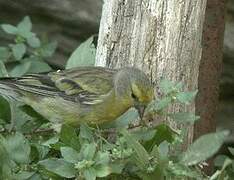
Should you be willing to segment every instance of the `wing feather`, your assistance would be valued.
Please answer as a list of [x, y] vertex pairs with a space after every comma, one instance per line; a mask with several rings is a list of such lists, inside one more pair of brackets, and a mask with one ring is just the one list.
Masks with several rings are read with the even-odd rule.
[[109, 93], [113, 87], [113, 78], [116, 71], [111, 69], [99, 67], [80, 67], [72, 69], [46, 73], [36, 74], [31, 74], [18, 78], [6, 78], [5, 81], [1, 79], [0, 83], [4, 81], [6, 85], [12, 84], [12, 87], [21, 91], [31, 93], [36, 95], [53, 97], [55, 98], [59, 96], [65, 99], [87, 105], [96, 104], [102, 102], [103, 97]]

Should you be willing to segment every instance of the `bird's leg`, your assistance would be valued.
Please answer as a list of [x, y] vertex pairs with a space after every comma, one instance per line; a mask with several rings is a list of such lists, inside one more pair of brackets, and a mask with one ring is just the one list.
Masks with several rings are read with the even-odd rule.
[[140, 126], [144, 127], [148, 127], [148, 126], [147, 122], [145, 118], [141, 118], [143, 119], [140, 119]]

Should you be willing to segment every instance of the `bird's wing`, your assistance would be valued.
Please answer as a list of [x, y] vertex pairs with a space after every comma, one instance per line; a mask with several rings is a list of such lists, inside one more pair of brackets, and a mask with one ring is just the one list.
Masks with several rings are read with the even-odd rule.
[[[44, 96], [50, 96], [57, 97], [59, 96], [65, 99], [76, 102], [78, 101], [82, 104], [96, 104], [102, 101], [102, 97], [109, 93], [113, 86], [113, 77], [116, 71], [111, 69], [99, 67], [80, 67], [76, 68], [54, 72], [38, 74], [30, 74], [19, 78], [15, 78], [5, 79], [5, 84], [10, 83], [10, 82], [17, 88], [23, 91]], [[0, 83], [3, 82], [1, 79]]]

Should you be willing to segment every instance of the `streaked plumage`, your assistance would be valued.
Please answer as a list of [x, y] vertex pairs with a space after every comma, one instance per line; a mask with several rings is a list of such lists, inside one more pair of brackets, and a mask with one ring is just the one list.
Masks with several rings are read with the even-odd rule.
[[149, 80], [143, 72], [135, 68], [124, 68], [117, 70], [99, 67], [80, 67], [72, 69], [42, 74], [32, 74], [17, 78], [0, 78], [0, 94], [10, 99], [20, 101], [29, 105], [35, 109], [39, 113], [48, 119], [53, 122], [60, 123], [64, 122], [74, 126], [78, 126], [80, 122], [85, 122], [91, 124], [99, 124], [107, 121], [111, 121], [115, 119], [132, 107], [136, 107], [141, 115], [144, 113], [144, 108], [153, 98], [153, 88]]

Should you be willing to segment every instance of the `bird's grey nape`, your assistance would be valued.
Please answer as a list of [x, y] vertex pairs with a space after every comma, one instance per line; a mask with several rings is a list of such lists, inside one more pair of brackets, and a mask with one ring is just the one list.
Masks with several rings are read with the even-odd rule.
[[125, 69], [118, 71], [114, 78], [114, 88], [116, 96], [117, 97], [124, 97], [129, 94], [127, 93], [130, 92], [131, 92], [131, 84], [130, 80], [131, 82], [130, 73]]

